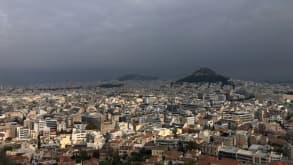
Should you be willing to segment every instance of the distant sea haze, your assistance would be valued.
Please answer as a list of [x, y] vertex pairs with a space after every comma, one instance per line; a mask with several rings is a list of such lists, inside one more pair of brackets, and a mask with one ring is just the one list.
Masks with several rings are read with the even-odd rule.
[[[126, 75], [130, 73], [142, 75], [158, 76], [156, 74], [139, 72], [135, 70], [117, 69], [90, 68], [76, 68], [72, 69], [68, 68], [64, 69], [62, 68], [60, 69], [16, 69], [12, 70], [4, 69], [0, 69], [0, 84], [9, 85], [24, 85], [44, 83], [68, 82], [82, 82], [101, 81], [116, 80], [120, 77]], [[167, 75], [160, 75], [160, 79], [175, 79], [180, 77], [173, 76], [175, 77], [171, 76]]]
[[[57, 68], [55, 69], [13, 69], [15, 70], [7, 69], [0, 69], [0, 85], [27, 85], [43, 83], [48, 83], [71, 82], [87, 82], [109, 80], [115, 80], [120, 77], [132, 73], [142, 75], [147, 75], [157, 77], [164, 80], [177, 80], [191, 74], [195, 70], [182, 71], [178, 73], [174, 72], [163, 70], [144, 72], [139, 70], [131, 69], [115, 69], [93, 68], [77, 68], [69, 69]], [[225, 76], [230, 77], [234, 79], [251, 80], [259, 81], [272, 82], [293, 82], [292, 77], [291, 81], [286, 75], [280, 75], [280, 77], [275, 77], [271, 78], [268, 76], [263, 77], [254, 75], [248, 75], [250, 76], [234, 73], [232, 76], [231, 74], [215, 70], [214, 71]]]
[[109, 80], [114, 78], [120, 75], [119, 73], [116, 74], [115, 72], [96, 69], [72, 69], [60, 70], [62, 69], [54, 70], [34, 70], [30, 69], [28, 70], [1, 70], [0, 73], [0, 84], [15, 85], [35, 84], [40, 83], [46, 83], [65, 82], [88, 81], [105, 80]]

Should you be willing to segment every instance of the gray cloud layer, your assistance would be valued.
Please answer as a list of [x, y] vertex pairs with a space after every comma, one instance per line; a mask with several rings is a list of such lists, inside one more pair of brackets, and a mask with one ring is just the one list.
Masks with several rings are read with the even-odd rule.
[[293, 19], [292, 0], [194, 0], [85, 0], [0, 0], [0, 66], [5, 76], [13, 70], [15, 75], [20, 70], [26, 70], [29, 74], [38, 70], [40, 74], [50, 72], [50, 77], [54, 80], [54, 74], [60, 70], [67, 74], [73, 70], [82, 70], [92, 76], [96, 70], [108, 74], [118, 75], [127, 72], [133, 72], [151, 74], [167, 77], [181, 76], [201, 66], [208, 66], [233, 77], [248, 79], [263, 79], [284, 80], [289, 79], [293, 69]]

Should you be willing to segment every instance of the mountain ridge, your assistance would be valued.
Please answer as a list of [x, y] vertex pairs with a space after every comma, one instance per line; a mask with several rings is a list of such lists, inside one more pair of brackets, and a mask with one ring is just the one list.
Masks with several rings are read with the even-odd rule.
[[229, 78], [216, 73], [216, 72], [211, 69], [206, 67], [202, 67], [197, 70], [190, 75], [180, 79], [175, 82], [178, 83], [212, 83], [216, 83], [229, 84]]

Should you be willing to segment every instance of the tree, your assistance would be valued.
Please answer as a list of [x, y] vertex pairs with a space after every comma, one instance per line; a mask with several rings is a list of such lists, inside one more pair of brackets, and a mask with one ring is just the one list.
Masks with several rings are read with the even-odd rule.
[[11, 137], [7, 137], [5, 140], [5, 142], [11, 142], [12, 140], [12, 138]]
[[15, 163], [8, 158], [5, 152], [7, 152], [5, 150], [1, 150], [0, 153], [0, 164], [7, 165], [15, 165]]
[[293, 144], [293, 130], [292, 132], [291, 130], [287, 132], [286, 140], [291, 144]]
[[138, 152], [132, 152], [130, 158], [131, 161], [143, 161], [149, 158], [151, 154], [151, 153], [146, 150], [143, 148]]
[[186, 150], [185, 146], [182, 141], [179, 141], [178, 144], [178, 151], [180, 151], [184, 153], [186, 152]]
[[118, 164], [122, 164], [121, 159], [120, 161], [120, 157], [117, 151], [113, 151], [115, 152], [112, 152], [112, 157], [113, 159], [112, 164], [114, 165]]
[[110, 160], [103, 160], [103, 161], [99, 163], [102, 165], [112, 165], [112, 161]]
[[197, 165], [199, 163], [197, 161], [193, 160], [185, 162], [184, 161], [184, 165]]
[[86, 151], [81, 151], [79, 157], [80, 155], [81, 160], [88, 160], [90, 157], [87, 153]]
[[88, 125], [87, 123], [86, 130], [96, 130], [97, 128], [97, 126], [91, 123], [89, 123]]
[[159, 163], [155, 163], [155, 165], [163, 165], [163, 163], [161, 162], [157, 162]]
[[82, 151], [77, 155], [79, 156], [75, 157], [76, 161], [76, 163], [79, 163], [85, 160], [88, 160], [90, 158], [87, 153], [86, 151]]
[[190, 141], [187, 143], [187, 148], [188, 150], [199, 149], [199, 146], [196, 142]]
[[11, 146], [4, 146], [3, 152], [4, 150], [4, 152], [8, 151], [12, 151], [13, 149], [13, 147]]
[[93, 155], [93, 157], [99, 159], [100, 155], [99, 150], [94, 150]]
[[141, 153], [133, 152], [131, 154], [131, 158], [129, 158], [133, 161], [142, 161], [143, 159], [143, 157], [139, 154]]

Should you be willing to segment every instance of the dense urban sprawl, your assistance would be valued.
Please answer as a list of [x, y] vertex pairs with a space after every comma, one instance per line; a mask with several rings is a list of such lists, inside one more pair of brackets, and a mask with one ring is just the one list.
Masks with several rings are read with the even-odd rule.
[[174, 84], [168, 81], [136, 82], [127, 82], [123, 85], [111, 86], [100, 86], [49, 88], [21, 88], [1, 87], [0, 98], [0, 132], [1, 162], [5, 164], [122, 164], [140, 164], [144, 165], [163, 164], [260, 164], [290, 164], [293, 159], [293, 86], [288, 84], [280, 84], [260, 83], [234, 80], [233, 85], [211, 84]]

